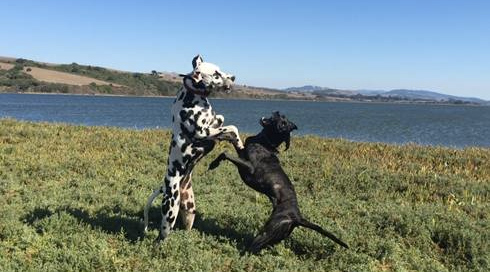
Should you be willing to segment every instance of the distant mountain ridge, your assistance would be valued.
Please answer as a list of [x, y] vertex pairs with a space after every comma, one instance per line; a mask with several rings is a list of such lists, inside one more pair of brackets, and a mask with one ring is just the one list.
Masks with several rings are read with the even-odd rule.
[[476, 103], [480, 103], [489, 102], [482, 99], [470, 97], [462, 97], [444, 94], [432, 91], [422, 90], [395, 89], [381, 94], [379, 95], [386, 96], [393, 96], [405, 98], [416, 99], [425, 99], [443, 101], [458, 100], [472, 102]]
[[325, 87], [309, 85], [286, 88], [282, 91], [303, 93], [322, 94], [328, 94], [332, 95], [337, 94], [341, 94], [347, 96], [364, 96], [369, 97], [378, 96], [388, 98], [392, 98], [414, 100], [421, 101], [423, 100], [439, 102], [450, 102], [459, 101], [471, 103], [490, 105], [490, 102], [479, 98], [469, 97], [463, 97], [444, 94], [432, 91], [424, 90], [396, 89], [387, 91], [385, 90], [342, 90]]
[[310, 85], [304, 85], [306, 86], [296, 87], [291, 87], [283, 89], [284, 91], [288, 91], [307, 92], [319, 91], [320, 90], [329, 89], [327, 88], [318, 86]]

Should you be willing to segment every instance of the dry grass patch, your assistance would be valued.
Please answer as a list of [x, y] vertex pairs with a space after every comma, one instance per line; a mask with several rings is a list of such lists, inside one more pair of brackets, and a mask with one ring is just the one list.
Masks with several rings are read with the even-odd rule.
[[0, 62], [0, 69], [5, 70], [9, 70], [13, 68], [14, 66], [14, 64], [2, 62]]
[[81, 86], [86, 85], [93, 83], [99, 85], [112, 85], [115, 87], [121, 87], [121, 85], [115, 84], [109, 82], [96, 79], [88, 77], [62, 72], [46, 69], [34, 67], [25, 67], [24, 72], [32, 76], [36, 79], [40, 81], [48, 82], [52, 83], [56, 83]]

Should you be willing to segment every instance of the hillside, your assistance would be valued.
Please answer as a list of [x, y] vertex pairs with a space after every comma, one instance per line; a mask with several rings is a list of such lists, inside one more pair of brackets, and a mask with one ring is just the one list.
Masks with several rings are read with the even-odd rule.
[[[135, 73], [88, 65], [81, 65], [76, 63], [64, 64], [43, 63], [30, 60], [0, 57], [0, 91], [7, 92], [73, 93], [78, 94], [130, 95], [147, 96], [174, 96], [181, 86], [181, 78], [175, 73], [152, 71], [148, 73]], [[312, 100], [319, 101], [343, 101], [417, 103], [429, 103], [490, 105], [489, 101], [473, 98], [456, 97], [427, 91], [401, 90], [383, 91], [358, 91], [335, 89], [309, 85], [301, 87], [293, 87], [280, 90], [242, 85], [235, 85], [232, 93], [216, 92], [211, 94], [212, 97], [231, 98], [280, 99]]]
[[206, 171], [210, 161], [222, 151], [231, 149], [230, 144], [222, 143], [198, 164], [193, 175], [193, 186], [197, 201], [197, 218], [192, 232], [179, 228], [159, 247], [152, 244], [157, 235], [160, 214], [157, 200], [151, 211], [151, 228], [146, 237], [142, 231], [142, 213], [146, 200], [152, 189], [160, 183], [164, 175], [170, 132], [159, 130], [133, 130], [0, 120], [0, 271], [301, 271], [489, 271], [490, 267], [490, 194], [490, 150], [474, 148], [458, 150], [437, 147], [399, 146], [375, 143], [359, 143], [313, 137], [293, 137], [289, 151], [278, 154], [282, 164], [295, 186], [301, 211], [306, 217], [330, 230], [348, 243], [351, 249], [345, 250], [319, 234], [305, 229], [295, 229], [290, 238], [257, 256], [243, 252], [270, 214], [270, 200], [242, 184], [235, 167], [227, 162], [212, 172]]
[[[43, 63], [22, 59], [16, 59], [14, 60], [3, 58], [0, 65], [11, 69], [0, 69], [0, 90], [8, 92], [32, 92], [55, 93], [98, 94], [129, 95], [174, 95], [179, 88], [180, 84], [173, 82], [161, 80], [156, 76], [149, 74], [124, 72], [95, 66], [85, 65], [80, 65], [75, 63], [69, 64], [53, 64]], [[6, 63], [11, 66], [5, 66]]]
[[[181, 87], [181, 79], [177, 74], [153, 71], [149, 73], [135, 73], [88, 65], [81, 65], [76, 63], [68, 64], [57, 64], [36, 62], [31, 60], [7, 58], [3, 57], [0, 61], [0, 91], [9, 92], [32, 92], [55, 93], [100, 94], [153, 96], [173, 96]], [[213, 93], [212, 97], [239, 98], [276, 99], [298, 98], [298, 95], [288, 95], [277, 90], [236, 85], [234, 89], [230, 94], [224, 93]]]
[[433, 91], [419, 90], [399, 89], [387, 91], [379, 90], [343, 90], [317, 86], [306, 85], [299, 87], [291, 87], [283, 89], [285, 91], [289, 93], [295, 93], [315, 95], [319, 97], [336, 97], [362, 101], [398, 102], [430, 103], [470, 104], [490, 105], [490, 101], [486, 101], [481, 99], [470, 97], [461, 97], [443, 94]]
[[443, 101], [458, 101], [473, 103], [479, 103], [483, 104], [487, 102], [481, 99], [469, 97], [461, 97], [443, 94], [431, 91], [421, 90], [415, 90], [398, 89], [385, 92], [380, 94], [381, 96], [390, 97], [397, 97], [409, 99], [413, 99]]

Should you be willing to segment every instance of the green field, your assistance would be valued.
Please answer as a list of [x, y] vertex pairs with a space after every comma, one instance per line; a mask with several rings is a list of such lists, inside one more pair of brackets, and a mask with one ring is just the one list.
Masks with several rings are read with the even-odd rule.
[[208, 164], [220, 151], [231, 148], [229, 144], [222, 143], [196, 167], [193, 177], [198, 213], [194, 229], [187, 232], [180, 227], [159, 247], [153, 245], [160, 217], [158, 200], [151, 212], [152, 229], [145, 237], [142, 231], [142, 213], [145, 202], [152, 189], [160, 183], [165, 171], [170, 132], [159, 130], [136, 131], [123, 129], [20, 122], [3, 118], [0, 122], [0, 271], [325, 271], [490, 271], [490, 150], [473, 148], [461, 150], [436, 147], [400, 146], [308, 137], [294, 137], [289, 151], [279, 154], [283, 165], [296, 187], [301, 210], [306, 217], [328, 229], [350, 245], [351, 250], [345, 250], [317, 233], [306, 229], [296, 229], [291, 237], [280, 244], [255, 256], [243, 251], [268, 217], [270, 206], [268, 200], [243, 184], [233, 166], [227, 162], [212, 172], [206, 172]]

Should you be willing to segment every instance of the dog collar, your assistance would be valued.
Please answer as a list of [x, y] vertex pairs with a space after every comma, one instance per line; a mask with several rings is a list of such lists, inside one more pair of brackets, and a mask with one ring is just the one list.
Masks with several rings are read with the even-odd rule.
[[269, 138], [266, 132], [264, 131], [263, 131], [260, 133], [262, 138], [269, 144], [272, 149], [273, 152], [275, 153], [279, 153], [279, 150], [278, 152], [277, 147], [274, 147], [274, 145], [270, 139]]
[[[212, 92], [208, 90], [207, 89], [202, 83], [200, 87], [200, 84], [196, 84], [193, 82], [191, 77], [187, 75], [185, 75], [183, 79], [183, 85], [186, 90], [196, 95], [198, 95], [206, 97]], [[192, 83], [192, 87], [191, 87], [186, 84], [186, 80], [190, 80]]]

